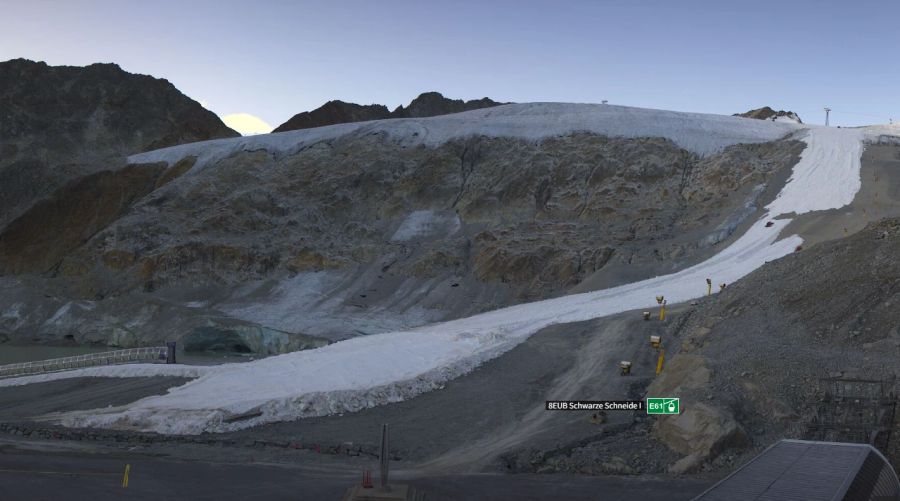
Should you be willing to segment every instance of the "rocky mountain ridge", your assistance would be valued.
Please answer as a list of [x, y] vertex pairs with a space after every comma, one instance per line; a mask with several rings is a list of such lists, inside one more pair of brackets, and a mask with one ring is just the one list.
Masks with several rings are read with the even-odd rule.
[[389, 111], [386, 106], [377, 104], [363, 105], [336, 100], [330, 101], [314, 110], [297, 114], [273, 130], [273, 132], [282, 132], [337, 124], [394, 118], [418, 118], [442, 115], [496, 106], [503, 104], [492, 100], [486, 97], [481, 99], [467, 101], [450, 99], [437, 92], [427, 92], [421, 94], [406, 107], [400, 105], [393, 111]]

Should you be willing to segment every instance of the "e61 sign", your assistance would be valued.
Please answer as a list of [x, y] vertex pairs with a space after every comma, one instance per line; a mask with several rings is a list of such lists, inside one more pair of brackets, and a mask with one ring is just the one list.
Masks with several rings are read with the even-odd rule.
[[680, 398], [647, 398], [647, 413], [650, 414], [674, 415], [680, 413]]

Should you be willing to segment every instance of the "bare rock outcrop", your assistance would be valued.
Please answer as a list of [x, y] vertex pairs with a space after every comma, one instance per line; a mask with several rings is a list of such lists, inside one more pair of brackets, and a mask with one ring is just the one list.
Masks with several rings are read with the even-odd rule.
[[657, 438], [686, 456], [671, 465], [669, 471], [673, 473], [688, 473], [694, 471], [705, 461], [728, 448], [744, 446], [748, 444], [747, 435], [731, 414], [721, 408], [695, 402], [685, 407], [684, 411], [678, 415], [661, 417], [655, 426], [654, 433]]
[[778, 121], [781, 120], [799, 123], [803, 123], [799, 116], [792, 111], [788, 111], [782, 110], [776, 111], [768, 106], [767, 106], [742, 113], [737, 113], [732, 116], [736, 116], [764, 120]]
[[698, 397], [706, 391], [712, 375], [705, 359], [696, 355], [682, 354], [673, 359], [662, 373], [647, 389], [647, 395], [653, 397], [680, 396], [682, 409], [680, 414], [672, 416], [660, 416], [656, 421], [653, 428], [653, 435], [672, 449], [686, 456], [669, 467], [672, 473], [686, 473], [696, 469], [704, 462], [720, 453], [724, 449], [743, 446], [749, 444], [746, 433], [733, 416], [730, 410], [703, 402]]

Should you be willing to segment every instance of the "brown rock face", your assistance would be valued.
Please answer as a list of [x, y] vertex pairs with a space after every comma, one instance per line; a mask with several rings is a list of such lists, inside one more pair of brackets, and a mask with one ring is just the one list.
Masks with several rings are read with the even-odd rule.
[[122, 214], [132, 202], [153, 190], [158, 176], [164, 169], [164, 165], [131, 165], [117, 171], [103, 171], [74, 180], [48, 198], [38, 202], [24, 214], [9, 224], [0, 236], [0, 274], [12, 274], [47, 271], [59, 262], [67, 252], [79, 246]]
[[196, 275], [217, 278], [224, 281], [233, 276], [244, 278], [264, 274], [274, 269], [278, 259], [269, 254], [227, 245], [192, 242], [172, 247], [143, 259], [140, 271], [145, 290], [152, 290], [156, 285], [155, 278], [173, 275]]
[[392, 118], [410, 118], [429, 117], [478, 109], [500, 105], [505, 103], [496, 102], [488, 98], [466, 101], [449, 99], [437, 92], [426, 92], [417, 97], [405, 108], [401, 105], [391, 113], [386, 106], [376, 104], [370, 105], [362, 105], [335, 100], [329, 102], [313, 111], [299, 113], [272, 131], [281, 132], [338, 124]]
[[36, 202], [77, 177], [121, 166], [126, 155], [182, 143], [218, 138], [233, 137], [239, 135], [225, 126], [217, 116], [182, 94], [168, 81], [147, 76], [127, 73], [114, 64], [95, 64], [87, 67], [49, 66], [43, 63], [17, 59], [0, 63], [0, 108], [4, 116], [0, 123], [0, 229], [19, 216]]
[[[103, 171], [77, 178], [56, 191], [49, 197], [39, 201], [0, 232], [0, 275], [45, 272], [52, 270], [63, 257], [86, 242], [95, 234], [126, 213], [134, 202], [187, 172], [195, 161], [195, 157], [188, 157], [167, 168], [162, 164], [136, 164], [112, 171]], [[102, 260], [110, 269], [122, 269], [134, 263], [134, 254], [114, 251], [104, 255]], [[82, 264], [74, 265], [70, 263], [59, 270], [66, 276], [83, 275], [90, 268]]]
[[317, 271], [322, 269], [339, 267], [341, 263], [330, 260], [328, 257], [318, 252], [308, 249], [303, 249], [295, 256], [286, 260], [285, 266], [292, 272], [299, 272], [312, 270]]
[[[597, 241], [595, 248], [578, 241], [576, 233], [584, 227], [548, 222], [521, 224], [513, 228], [480, 233], [474, 240], [473, 270], [475, 278], [482, 282], [512, 284], [523, 288], [523, 299], [538, 298], [542, 294], [529, 295], [526, 291], [543, 291], [549, 288], [571, 287], [579, 283], [585, 276], [603, 268], [612, 257], [615, 250]], [[556, 235], [556, 242], [545, 240], [537, 235]]]

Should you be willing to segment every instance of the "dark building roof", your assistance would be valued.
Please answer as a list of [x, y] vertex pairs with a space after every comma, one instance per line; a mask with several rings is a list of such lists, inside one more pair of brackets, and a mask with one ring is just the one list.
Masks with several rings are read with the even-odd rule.
[[828, 501], [849, 500], [900, 500], [900, 483], [891, 465], [878, 450], [868, 444], [782, 440], [770, 447], [695, 499], [707, 501], [780, 500]]

